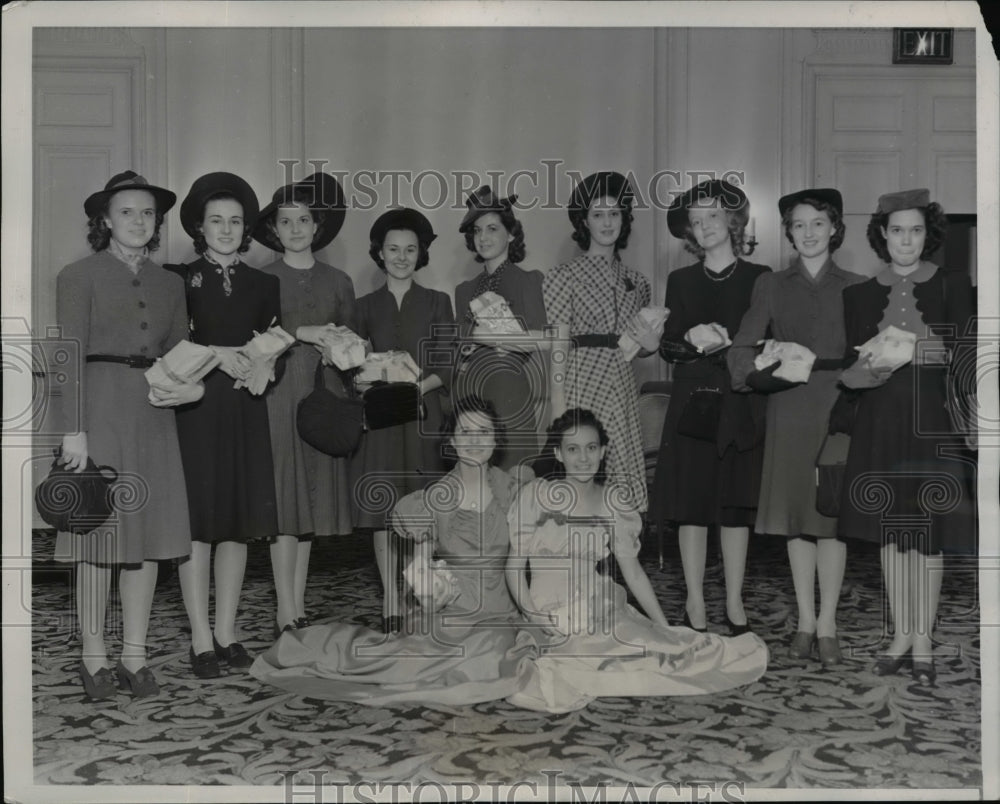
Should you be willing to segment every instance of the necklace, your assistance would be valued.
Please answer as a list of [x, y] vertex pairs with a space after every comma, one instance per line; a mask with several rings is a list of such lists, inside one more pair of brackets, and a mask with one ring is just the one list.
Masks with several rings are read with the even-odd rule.
[[711, 271], [702, 263], [703, 270], [705, 274], [711, 281], [720, 282], [724, 281], [730, 277], [735, 271], [738, 261], [739, 260], [733, 260], [735, 261], [717, 273]]

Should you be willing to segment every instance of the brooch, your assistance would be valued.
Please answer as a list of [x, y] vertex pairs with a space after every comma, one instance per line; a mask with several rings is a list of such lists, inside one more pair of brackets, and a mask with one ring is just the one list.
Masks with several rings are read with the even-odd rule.
[[196, 272], [191, 276], [190, 281], [190, 286], [193, 288], [197, 288], [201, 287], [202, 283], [202, 276], [200, 272]]

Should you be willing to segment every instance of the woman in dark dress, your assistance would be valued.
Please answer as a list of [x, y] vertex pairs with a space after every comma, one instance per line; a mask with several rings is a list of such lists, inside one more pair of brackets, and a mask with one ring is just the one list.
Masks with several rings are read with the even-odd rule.
[[942, 552], [976, 553], [975, 516], [967, 489], [971, 467], [962, 457], [961, 440], [956, 436], [946, 405], [961, 403], [961, 396], [975, 390], [957, 386], [948, 367], [963, 363], [975, 344], [962, 345], [973, 310], [974, 298], [968, 275], [948, 272], [925, 260], [941, 244], [947, 220], [939, 204], [930, 202], [928, 190], [920, 189], [882, 195], [868, 225], [868, 241], [887, 266], [878, 276], [844, 290], [845, 324], [849, 354], [890, 325], [918, 336], [913, 360], [893, 371], [876, 370], [864, 355], [841, 376], [842, 384], [857, 391], [857, 408], [848, 457], [839, 525], [842, 535], [880, 543], [882, 568], [894, 629], [892, 642], [873, 669], [878, 676], [894, 673], [910, 659], [913, 679], [922, 685], [932, 685], [937, 677], [933, 662], [933, 632], [943, 573]]
[[[661, 525], [669, 521], [679, 525], [679, 543], [687, 590], [684, 623], [700, 631], [708, 628], [703, 589], [709, 527], [719, 526], [726, 587], [726, 621], [733, 636], [750, 630], [743, 604], [742, 590], [748, 541], [758, 499], [763, 436], [763, 401], [757, 397], [733, 393], [723, 350], [699, 352], [689, 343], [711, 328], [722, 348], [736, 331], [750, 303], [754, 282], [770, 268], [744, 260], [744, 231], [749, 218], [749, 201], [741, 189], [726, 181], [710, 180], [696, 185], [674, 201], [668, 211], [668, 228], [700, 262], [674, 271], [668, 277], [665, 305], [670, 310], [660, 347], [661, 357], [675, 364], [671, 397], [666, 416], [654, 480], [655, 521]], [[684, 414], [694, 393], [718, 406], [719, 414], [692, 421], [692, 410]]]
[[[89, 221], [88, 240], [95, 253], [62, 269], [57, 278], [57, 311], [63, 338], [79, 343], [81, 362], [67, 361], [67, 390], [60, 399], [64, 432], [60, 459], [69, 468], [82, 473], [91, 457], [97, 465], [109, 465], [121, 474], [116, 498], [141, 504], [119, 506], [111, 523], [86, 534], [58, 533], [55, 559], [76, 561], [76, 600], [83, 650], [78, 672], [90, 700], [106, 700], [119, 692], [115, 680], [137, 697], [156, 695], [160, 689], [146, 661], [146, 639], [157, 574], [157, 561], [188, 556], [191, 546], [182, 463], [173, 412], [164, 408], [196, 401], [204, 391], [201, 383], [151, 391], [142, 372], [187, 335], [187, 320], [181, 281], [148, 259], [158, 246], [162, 220], [177, 199], [173, 192], [149, 184], [142, 176], [130, 170], [112, 177], [104, 189], [89, 196], [83, 205]], [[123, 625], [122, 653], [113, 673], [108, 664], [104, 635], [112, 567], [118, 567]], [[132, 487], [141, 478], [142, 488]]]
[[[246, 181], [230, 173], [210, 173], [197, 179], [181, 205], [181, 221], [201, 258], [191, 264], [173, 267], [185, 280], [191, 341], [211, 347], [221, 360], [219, 368], [206, 377], [204, 399], [177, 411], [177, 422], [188, 492], [193, 543], [191, 559], [180, 566], [179, 575], [192, 628], [191, 664], [196, 677], [208, 678], [220, 675], [220, 660], [235, 668], [246, 668], [253, 662], [236, 635], [236, 619], [247, 556], [248, 541], [275, 538], [277, 528], [274, 482], [266, 402], [243, 388], [235, 388], [233, 381], [246, 378], [251, 364], [240, 348], [279, 319], [280, 303], [278, 279], [243, 264], [239, 255], [247, 250], [258, 207], [256, 196]], [[209, 577], [213, 544], [215, 591], [214, 633], [209, 621]]]
[[[752, 390], [767, 394], [767, 422], [760, 498], [755, 532], [787, 536], [787, 547], [798, 607], [798, 625], [789, 654], [794, 658], [809, 658], [815, 645], [822, 663], [828, 667], [841, 661], [836, 625], [836, 616], [846, 561], [846, 543], [837, 538], [836, 519], [816, 511], [815, 463], [827, 433], [830, 413], [838, 394], [837, 383], [845, 347], [842, 290], [863, 278], [839, 268], [830, 255], [843, 243], [842, 197], [835, 188], [806, 189], [783, 197], [777, 202], [785, 233], [798, 255], [786, 271], [763, 274], [755, 284], [751, 303], [727, 356], [734, 390], [746, 392]], [[758, 343], [769, 332], [776, 341], [800, 343], [818, 356], [807, 383], [792, 384], [772, 375], [780, 363], [759, 371], [753, 365]], [[818, 575], [821, 608], [817, 618], [814, 591]]]
[[398, 548], [390, 536], [389, 517], [396, 502], [408, 494], [422, 489], [442, 472], [439, 435], [442, 423], [442, 401], [451, 363], [454, 320], [450, 298], [446, 294], [423, 287], [414, 281], [414, 274], [429, 263], [429, 246], [436, 236], [427, 218], [415, 209], [393, 209], [380, 216], [370, 229], [370, 255], [386, 276], [386, 284], [356, 301], [357, 334], [370, 341], [374, 352], [407, 351], [423, 373], [417, 383], [425, 411], [424, 419], [367, 431], [352, 464], [356, 526], [373, 530], [375, 555], [384, 589], [383, 629], [390, 633], [402, 627], [397, 589]]
[[[476, 277], [458, 285], [455, 290], [456, 314], [463, 340], [462, 355], [455, 381], [456, 397], [478, 395], [493, 403], [508, 432], [508, 446], [499, 464], [504, 470], [538, 457], [537, 406], [546, 397], [545, 376], [537, 350], [543, 342], [546, 320], [542, 289], [543, 275], [537, 271], [525, 271], [519, 264], [525, 255], [524, 230], [511, 208], [517, 196], [499, 200], [488, 186], [483, 186], [466, 200], [468, 210], [459, 228], [469, 250], [476, 254], [476, 261], [483, 264], [483, 271]], [[527, 331], [522, 345], [508, 335], [498, 342], [491, 342], [481, 333], [472, 334], [475, 322], [469, 306], [472, 300], [486, 292], [493, 292], [502, 297]]]
[[[279, 278], [282, 326], [298, 340], [284, 356], [280, 379], [265, 392], [273, 455], [279, 535], [270, 547], [277, 602], [276, 631], [309, 625], [305, 613], [305, 594], [312, 537], [351, 533], [349, 460], [324, 454], [303, 441], [295, 428], [298, 403], [313, 390], [322, 346], [329, 327], [339, 325], [354, 329], [354, 287], [346, 273], [315, 259], [314, 253], [326, 247], [338, 234], [345, 216], [344, 193], [336, 178], [320, 172], [296, 183], [277, 189], [270, 204], [261, 211], [253, 237], [283, 256], [259, 270]], [[335, 368], [322, 369], [325, 384], [344, 393], [344, 382]]]

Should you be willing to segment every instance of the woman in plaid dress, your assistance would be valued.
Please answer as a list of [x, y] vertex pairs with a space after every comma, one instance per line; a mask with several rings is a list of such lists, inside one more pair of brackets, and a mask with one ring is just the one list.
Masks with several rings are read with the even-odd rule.
[[579, 407], [592, 410], [606, 426], [610, 437], [607, 473], [631, 491], [634, 509], [644, 513], [647, 507], [645, 472], [638, 408], [638, 392], [632, 367], [618, 346], [619, 335], [626, 331], [642, 345], [641, 356], [657, 351], [660, 334], [639, 320], [638, 312], [650, 303], [651, 293], [647, 279], [621, 262], [618, 253], [626, 247], [631, 228], [633, 193], [627, 179], [617, 172], [603, 172], [590, 175], [574, 189], [567, 212], [574, 227], [573, 239], [585, 250], [580, 256], [551, 270], [543, 281], [543, 293], [549, 324], [558, 327], [560, 338], [571, 337], [566, 372], [553, 371], [552, 417], [559, 417], [566, 409]]

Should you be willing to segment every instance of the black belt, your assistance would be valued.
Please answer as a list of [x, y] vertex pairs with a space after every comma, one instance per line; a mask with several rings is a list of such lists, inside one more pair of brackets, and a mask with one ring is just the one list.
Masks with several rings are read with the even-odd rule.
[[827, 371], [840, 370], [845, 368], [845, 362], [843, 358], [817, 358], [812, 365], [812, 371]]
[[618, 348], [618, 342], [619, 336], [614, 334], [586, 334], [574, 336], [571, 339], [575, 348]]
[[90, 363], [95, 362], [106, 362], [123, 364], [131, 368], [143, 369], [147, 369], [153, 366], [156, 361], [152, 358], [135, 355], [126, 356], [95, 354], [97, 355], [86, 355], [86, 362]]

